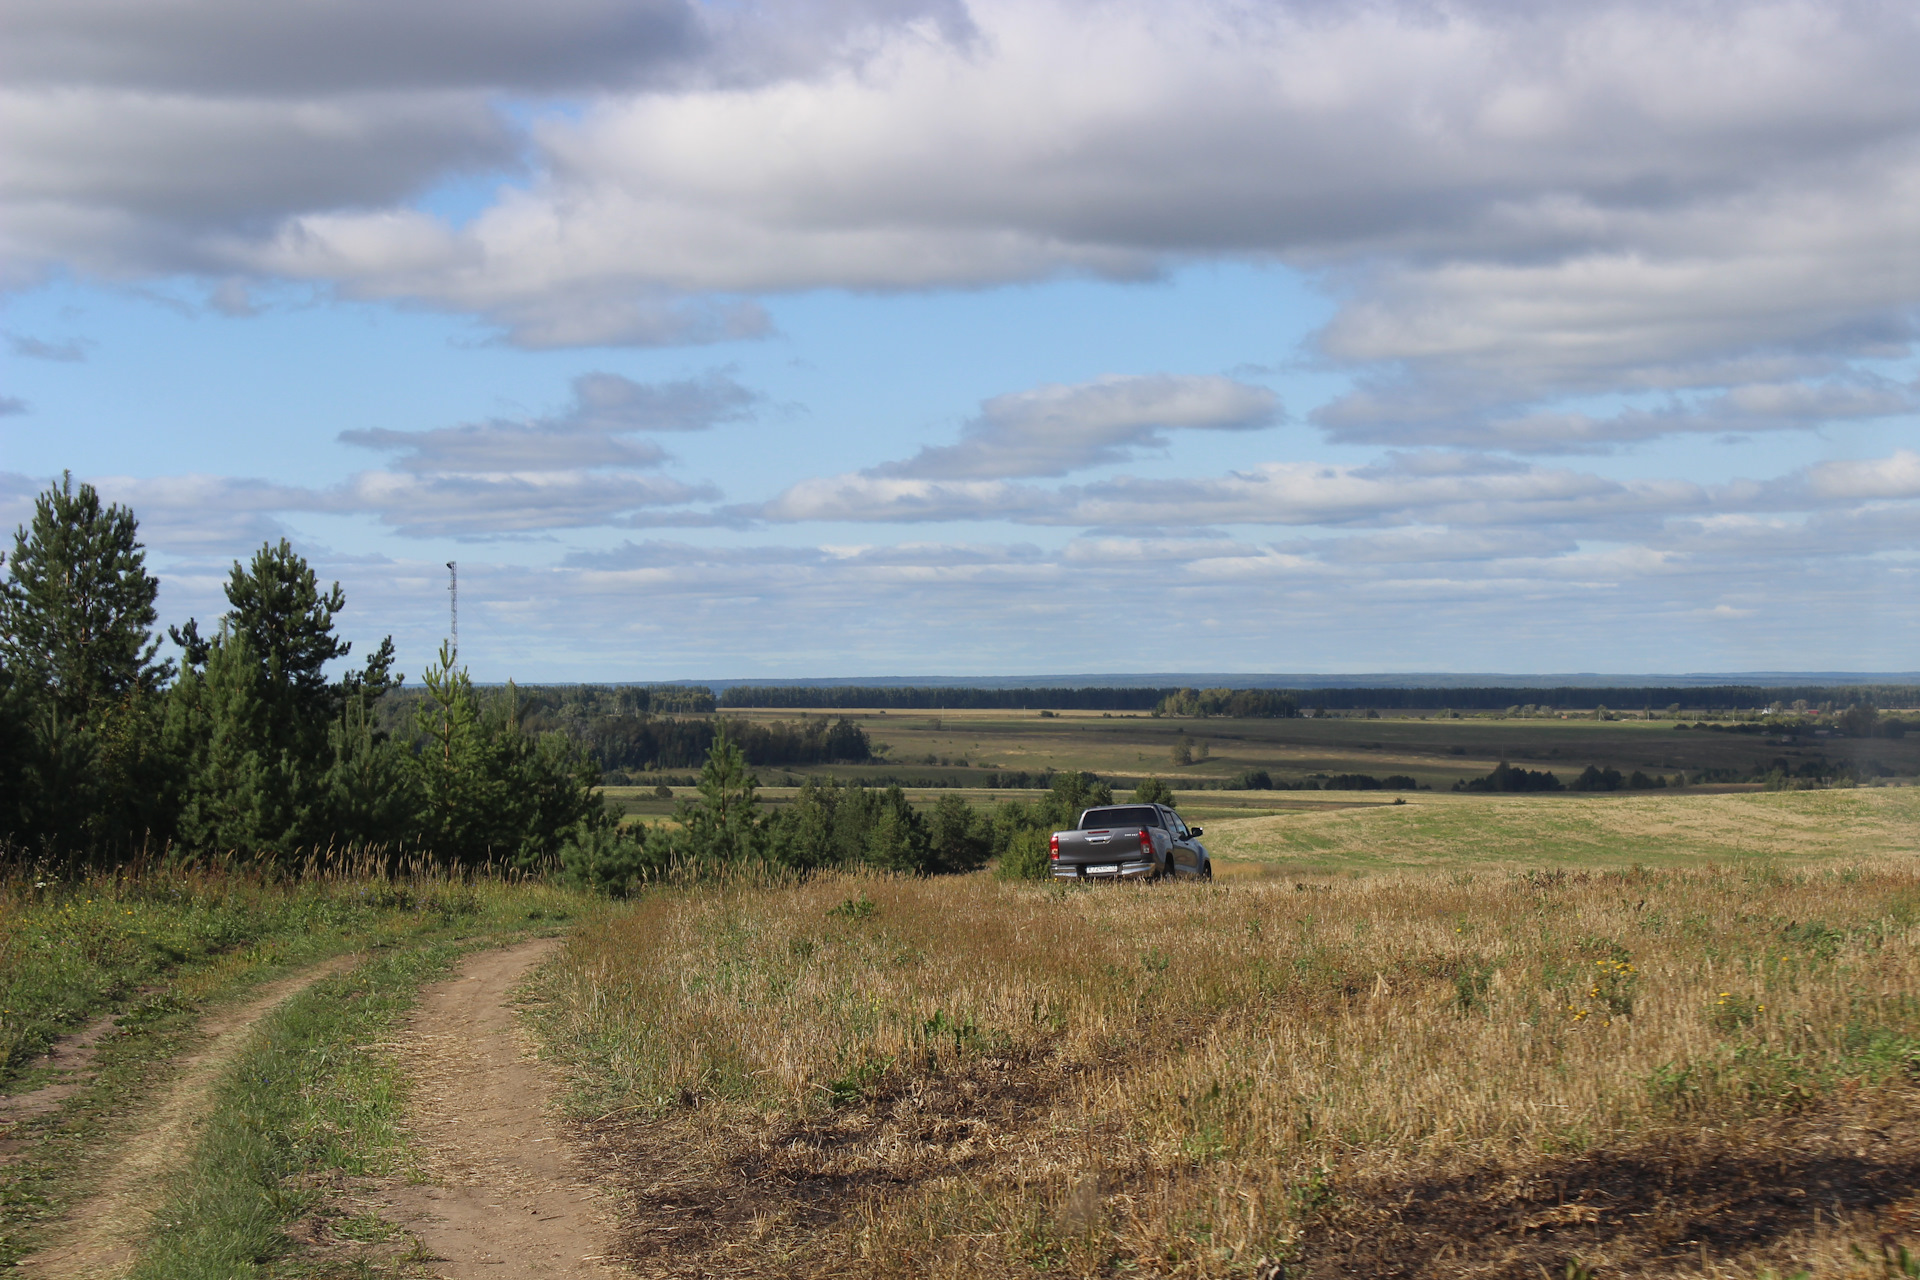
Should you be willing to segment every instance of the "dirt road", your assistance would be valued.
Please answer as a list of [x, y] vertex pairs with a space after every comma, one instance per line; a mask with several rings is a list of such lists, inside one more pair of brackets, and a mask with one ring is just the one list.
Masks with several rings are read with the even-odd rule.
[[449, 1280], [485, 1277], [489, 1280], [603, 1280], [618, 1273], [600, 1262], [608, 1233], [605, 1214], [548, 1115], [549, 1081], [534, 1060], [530, 1040], [515, 1025], [509, 1001], [512, 986], [555, 944], [546, 939], [475, 954], [450, 981], [423, 987], [420, 1003], [401, 1042], [401, 1060], [416, 1089], [413, 1120], [433, 1185], [396, 1187], [383, 1196], [383, 1216], [406, 1227], [436, 1259], [433, 1271]]
[[65, 1217], [70, 1229], [59, 1245], [18, 1262], [18, 1269], [35, 1277], [96, 1279], [124, 1275], [164, 1198], [167, 1176], [184, 1165], [197, 1139], [213, 1087], [244, 1045], [255, 1023], [283, 1002], [322, 979], [350, 968], [359, 957], [347, 954], [261, 987], [246, 1003], [213, 1013], [200, 1024], [201, 1047], [179, 1059], [177, 1075], [163, 1090], [151, 1110], [136, 1123], [94, 1194]]

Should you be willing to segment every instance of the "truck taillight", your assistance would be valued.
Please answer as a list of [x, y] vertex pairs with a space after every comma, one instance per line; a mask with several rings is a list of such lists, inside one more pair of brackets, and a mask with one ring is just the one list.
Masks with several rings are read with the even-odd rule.
[[1143, 827], [1138, 833], [1141, 851], [1142, 855], [1151, 860], [1154, 853], [1153, 843], [1149, 831]]
[[1051, 859], [1057, 861], [1059, 854], [1059, 835], [1056, 833], [1050, 837], [1050, 855]]

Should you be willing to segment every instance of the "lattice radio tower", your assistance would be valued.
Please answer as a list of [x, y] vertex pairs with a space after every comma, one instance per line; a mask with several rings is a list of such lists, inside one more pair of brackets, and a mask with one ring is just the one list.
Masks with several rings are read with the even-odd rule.
[[458, 595], [457, 562], [449, 561], [445, 564], [449, 571], [450, 617], [451, 627], [450, 639], [452, 656], [457, 661], [459, 640], [458, 623]]

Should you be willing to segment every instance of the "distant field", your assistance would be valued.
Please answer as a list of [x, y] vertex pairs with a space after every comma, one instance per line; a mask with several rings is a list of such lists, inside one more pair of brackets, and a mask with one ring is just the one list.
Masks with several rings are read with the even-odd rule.
[[[1217, 823], [1206, 831], [1205, 842], [1222, 863], [1247, 862], [1282, 871], [1334, 873], [1428, 867], [1525, 866], [1666, 866], [1714, 862], [1734, 866], [1763, 858], [1801, 861], [1920, 854], [1920, 788], [1860, 788], [1818, 791], [1714, 794], [1658, 793], [1529, 796], [1420, 794], [1407, 797], [1406, 805], [1382, 804], [1377, 793], [1351, 793], [1341, 798], [1369, 803], [1345, 807], [1329, 804], [1288, 813]], [[1329, 802], [1340, 793], [1320, 793]]]
[[[1219, 784], [1253, 768], [1290, 780], [1317, 773], [1407, 774], [1438, 792], [1463, 779], [1483, 775], [1503, 760], [1572, 777], [1588, 765], [1654, 773], [1727, 769], [1744, 772], [1783, 761], [1792, 767], [1820, 758], [1870, 774], [1920, 776], [1920, 734], [1909, 740], [1802, 739], [1796, 743], [1766, 735], [1676, 729], [1673, 720], [1407, 718], [1257, 719], [1155, 719], [1143, 713], [962, 711], [922, 712], [846, 711], [886, 753], [884, 761], [870, 765], [803, 768], [791, 773], [829, 773], [845, 779], [894, 775], [981, 786], [991, 771], [1081, 769], [1130, 779], [1152, 773], [1179, 785]], [[1172, 763], [1172, 749], [1182, 734], [1207, 757], [1185, 766]], [[727, 714], [755, 720], [794, 720], [798, 712], [757, 710]], [[791, 772], [777, 766], [760, 771], [774, 781]]]

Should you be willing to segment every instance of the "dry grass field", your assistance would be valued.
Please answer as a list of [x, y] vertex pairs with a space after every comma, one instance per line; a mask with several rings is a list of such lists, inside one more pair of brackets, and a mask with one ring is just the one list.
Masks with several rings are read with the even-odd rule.
[[1210, 808], [1211, 794], [1182, 795], [1181, 811], [1207, 824], [1206, 844], [1221, 863], [1258, 862], [1264, 872], [1365, 872], [1393, 868], [1555, 865], [1560, 867], [1723, 865], [1736, 869], [1759, 859], [1829, 859], [1902, 855], [1920, 858], [1920, 787], [1786, 792], [1756, 791], [1522, 795], [1412, 794], [1400, 805], [1375, 793], [1306, 793], [1315, 799], [1280, 815]]
[[[1404, 837], [1417, 869], [1221, 880], [1212, 885], [1027, 887], [976, 877], [924, 880], [851, 878], [661, 893], [581, 930], [539, 980], [534, 1016], [570, 1087], [581, 1138], [626, 1199], [621, 1253], [641, 1274], [809, 1276], [1667, 1276], [1896, 1275], [1920, 1233], [1920, 880], [1910, 856], [1839, 857], [1855, 823], [1889, 834], [1914, 811], [1865, 792], [1715, 797], [1694, 818], [1633, 807], [1557, 812], [1567, 831], [1697, 830], [1693, 845], [1744, 849], [1725, 865], [1579, 865], [1486, 853], [1544, 814], [1480, 797], [1479, 824], [1439, 805], [1255, 818], [1222, 827], [1249, 857], [1293, 858], [1301, 830], [1356, 859]], [[1438, 821], [1498, 837], [1446, 858]], [[1814, 860], [1764, 856], [1827, 832]]]

